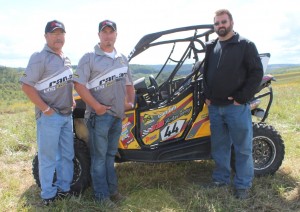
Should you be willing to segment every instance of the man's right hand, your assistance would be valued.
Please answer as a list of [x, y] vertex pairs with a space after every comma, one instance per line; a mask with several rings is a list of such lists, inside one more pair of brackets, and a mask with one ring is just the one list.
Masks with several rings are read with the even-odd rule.
[[111, 106], [106, 106], [101, 104], [92, 96], [90, 92], [85, 85], [81, 84], [77, 82], [74, 82], [74, 85], [75, 89], [77, 92], [81, 97], [84, 102], [89, 105], [94, 109], [96, 114], [99, 115], [103, 115], [107, 110], [111, 109]]
[[51, 108], [47, 111], [43, 113], [47, 116], [51, 116], [55, 111]]
[[107, 106], [100, 104], [95, 108], [95, 113], [98, 115], [102, 115], [106, 113], [107, 110], [111, 109], [111, 106]]

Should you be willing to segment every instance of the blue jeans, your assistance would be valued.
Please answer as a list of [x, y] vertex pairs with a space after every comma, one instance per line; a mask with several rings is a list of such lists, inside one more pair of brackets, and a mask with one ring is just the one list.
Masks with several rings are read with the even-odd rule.
[[122, 128], [122, 123], [121, 119], [113, 116], [107, 113], [100, 115], [92, 114], [88, 120], [87, 124], [89, 131], [89, 140], [91, 160], [91, 175], [95, 198], [99, 200], [107, 198], [111, 195], [115, 194], [118, 188], [117, 183], [117, 177], [114, 166], [115, 156], [117, 152], [119, 140]]
[[237, 105], [232, 104], [230, 105], [222, 106], [210, 105], [209, 108], [210, 125], [211, 133], [211, 152], [216, 166], [212, 174], [213, 181], [222, 182], [230, 185], [230, 174], [231, 169], [230, 165], [231, 155], [231, 146], [234, 145], [235, 157], [235, 165], [236, 171], [233, 182], [236, 189], [247, 189], [251, 187], [254, 174], [254, 168], [252, 154], [252, 141], [253, 137], [252, 120], [250, 108], [249, 104]]
[[[73, 129], [72, 115], [65, 116], [55, 113], [50, 116], [47, 116], [43, 114], [37, 120], [37, 138], [38, 148], [39, 170], [39, 177], [41, 185], [41, 197], [44, 199], [53, 198], [56, 194], [58, 189], [62, 191], [69, 191], [70, 187], [73, 177], [73, 164], [74, 152]], [[53, 179], [55, 170], [56, 172], [56, 180], [53, 185]]]

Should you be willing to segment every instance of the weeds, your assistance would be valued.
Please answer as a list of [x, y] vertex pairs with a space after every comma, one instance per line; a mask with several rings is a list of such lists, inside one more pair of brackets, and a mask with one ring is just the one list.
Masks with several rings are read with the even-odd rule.
[[[163, 211], [167, 212], [180, 211], [246, 211], [300, 211], [300, 199], [299, 195], [300, 189], [300, 145], [299, 141], [300, 133], [300, 73], [293, 73], [292, 78], [289, 74], [277, 76], [277, 82], [273, 82], [274, 100], [267, 122], [273, 125], [281, 134], [285, 142], [286, 150], [285, 158], [281, 167], [274, 176], [255, 178], [251, 192], [251, 198], [243, 201], [234, 199], [232, 188], [203, 189], [200, 185], [209, 182], [214, 163], [210, 161], [196, 161], [173, 163], [152, 164], [131, 162], [115, 164], [119, 178], [119, 191], [128, 198], [119, 205], [119, 211]], [[72, 198], [68, 200], [58, 201], [48, 208], [43, 207], [40, 203], [40, 189], [36, 186], [31, 173], [31, 162], [36, 150], [35, 133], [35, 123], [33, 105], [18, 94], [9, 93], [10, 96], [1, 96], [7, 100], [1, 102], [0, 109], [0, 205], [1, 211], [108, 211], [95, 203], [92, 198], [92, 189], [88, 188], [81, 196]], [[13, 100], [8, 102], [8, 98]]]

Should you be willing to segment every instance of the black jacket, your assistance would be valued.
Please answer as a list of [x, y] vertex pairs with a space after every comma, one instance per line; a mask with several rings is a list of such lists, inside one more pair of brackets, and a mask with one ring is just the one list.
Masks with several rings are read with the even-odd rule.
[[208, 42], [206, 46], [206, 51], [204, 67], [204, 92], [205, 98], [209, 99], [213, 105], [227, 105], [232, 103], [233, 101], [228, 100], [228, 97], [233, 97], [235, 101], [241, 104], [244, 104], [250, 101], [253, 97], [263, 77], [263, 67], [258, 52], [254, 43], [242, 37], [237, 32], [228, 44], [224, 46], [217, 68], [213, 77], [213, 84], [209, 87], [207, 83], [207, 72], [209, 64], [209, 56], [214, 49], [218, 39]]

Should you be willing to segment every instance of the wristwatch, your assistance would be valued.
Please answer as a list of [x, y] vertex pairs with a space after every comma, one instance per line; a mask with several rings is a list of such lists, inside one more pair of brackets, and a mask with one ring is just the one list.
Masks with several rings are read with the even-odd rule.
[[45, 110], [42, 111], [42, 113], [46, 113], [47, 112], [51, 109], [49, 105]]
[[130, 102], [128, 103], [131, 105], [131, 109], [135, 108], [134, 107], [134, 104]]

